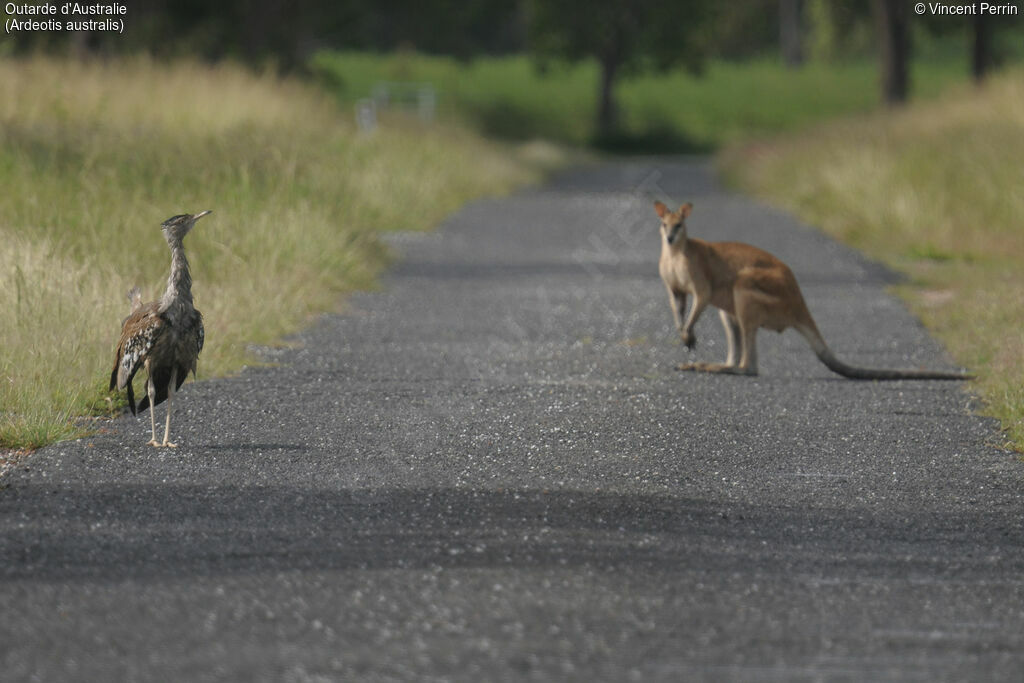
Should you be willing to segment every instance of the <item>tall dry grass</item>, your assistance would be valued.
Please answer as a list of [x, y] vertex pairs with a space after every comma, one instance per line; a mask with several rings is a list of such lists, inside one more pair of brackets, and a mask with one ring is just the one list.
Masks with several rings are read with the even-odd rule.
[[1024, 72], [1014, 71], [995, 78], [982, 88], [961, 87], [938, 101], [829, 125], [766, 143], [734, 148], [722, 156], [722, 166], [738, 184], [790, 209], [839, 238], [910, 275], [910, 284], [898, 288], [917, 313], [959, 361], [979, 374], [972, 386], [982, 395], [988, 413], [1000, 419], [1012, 443], [1024, 452], [1024, 224]]
[[299, 327], [312, 313], [337, 308], [342, 292], [368, 285], [387, 257], [375, 235], [382, 230], [427, 228], [472, 196], [502, 192], [536, 178], [540, 171], [509, 150], [457, 129], [390, 120], [371, 136], [360, 135], [332, 101], [302, 83], [229, 65], [159, 64], [146, 60], [81, 63], [36, 58], [0, 61], [0, 327], [0, 446], [33, 447], [77, 433], [70, 420], [104, 395], [119, 324], [129, 307], [124, 292], [137, 283], [149, 301], [164, 288], [170, 258], [158, 225], [172, 214], [213, 209], [185, 242], [193, 268], [195, 303], [205, 314], [208, 340], [198, 367], [201, 375], [230, 373], [251, 360], [248, 345], [270, 342]]

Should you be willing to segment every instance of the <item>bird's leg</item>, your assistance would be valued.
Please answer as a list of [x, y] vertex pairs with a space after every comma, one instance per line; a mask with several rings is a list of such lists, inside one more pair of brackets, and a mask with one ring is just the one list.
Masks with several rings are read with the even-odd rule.
[[148, 359], [146, 362], [147, 377], [146, 388], [150, 404], [149, 408], [151, 420], [151, 439], [147, 444], [158, 448], [160, 445], [156, 438], [156, 434], [154, 410], [156, 395], [155, 385], [150, 374], [150, 367]]
[[171, 369], [170, 380], [168, 384], [167, 411], [164, 438], [162, 446], [176, 448], [176, 444], [169, 441], [169, 437], [173, 397], [175, 392], [177, 367]]

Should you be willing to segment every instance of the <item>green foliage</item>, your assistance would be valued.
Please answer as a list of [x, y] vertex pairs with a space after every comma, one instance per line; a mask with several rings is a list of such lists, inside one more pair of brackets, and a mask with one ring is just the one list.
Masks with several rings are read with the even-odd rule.
[[[808, 126], [840, 115], [870, 111], [878, 105], [877, 68], [873, 60], [828, 64], [813, 62], [798, 70], [786, 69], [774, 59], [738, 63], [711, 59], [700, 78], [679, 67], [664, 73], [633, 74], [622, 81], [619, 91], [621, 125], [618, 139], [602, 141], [616, 146], [615, 151], [671, 152], [707, 150], [735, 141]], [[427, 82], [437, 88], [442, 117], [468, 125], [486, 134], [513, 140], [525, 140], [540, 137], [575, 145], [593, 144], [597, 131], [593, 115], [596, 102], [597, 65], [592, 59], [576, 63], [552, 62], [542, 71], [527, 57], [480, 58], [467, 62], [412, 53], [378, 56], [362, 53], [320, 52], [310, 66], [346, 104], [370, 95], [376, 83], [391, 81]], [[966, 68], [962, 56], [959, 60], [919, 63], [914, 68], [915, 93], [922, 98], [934, 97], [949, 84], [965, 78]]]
[[702, 38], [706, 32], [705, 22], [713, 5], [703, 2], [680, 0], [668, 3], [657, 0], [596, 0], [582, 5], [576, 0], [531, 0], [528, 6], [530, 50], [541, 58], [574, 60], [594, 58], [601, 62], [609, 60], [624, 68], [646, 64], [664, 68], [681, 63], [695, 70], [699, 68], [708, 46]]
[[829, 0], [807, 0], [804, 10], [807, 24], [809, 54], [813, 59], [831, 61], [853, 57], [866, 58], [874, 55], [876, 44], [869, 3], [840, 3]]
[[695, 0], [666, 2], [659, 0], [593, 0], [584, 6], [576, 0], [533, 0], [529, 5], [529, 45], [536, 58], [545, 61], [553, 58], [573, 61], [589, 58], [595, 59], [600, 68], [596, 123], [599, 136], [621, 135], [615, 91], [615, 85], [622, 72], [651, 68], [664, 69], [681, 63], [694, 72], [700, 71], [708, 48], [706, 20], [710, 9], [717, 6]]

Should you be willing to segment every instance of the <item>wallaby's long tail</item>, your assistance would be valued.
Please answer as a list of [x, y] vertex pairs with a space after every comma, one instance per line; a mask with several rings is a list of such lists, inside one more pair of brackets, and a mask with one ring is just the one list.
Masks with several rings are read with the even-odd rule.
[[886, 369], [864, 368], [851, 366], [841, 361], [826, 347], [822, 350], [816, 350], [817, 356], [830, 370], [849, 379], [864, 380], [892, 380], [909, 379], [932, 380], [963, 380], [972, 379], [974, 375], [952, 372], [910, 369]]
[[911, 369], [886, 369], [864, 368], [849, 365], [836, 358], [813, 325], [796, 327], [809, 343], [821, 362], [832, 371], [846, 378], [858, 380], [894, 380], [907, 379], [930, 380], [966, 380], [973, 379], [974, 375], [964, 373]]

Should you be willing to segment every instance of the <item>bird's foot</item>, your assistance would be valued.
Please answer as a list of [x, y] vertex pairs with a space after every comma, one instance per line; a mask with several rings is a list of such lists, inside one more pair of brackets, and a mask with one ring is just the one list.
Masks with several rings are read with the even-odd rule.
[[161, 448], [161, 443], [159, 442], [155, 439], [151, 439], [151, 440], [147, 442], [147, 445], [159, 448], [160, 446]]
[[177, 448], [177, 444], [173, 443], [169, 441], [164, 441], [162, 445], [162, 446], [170, 448]]

